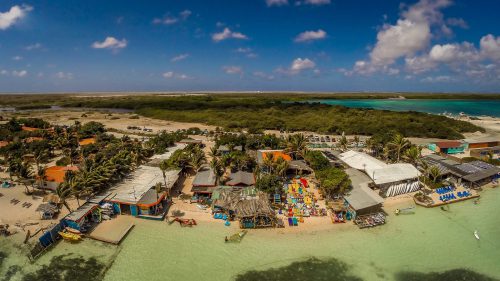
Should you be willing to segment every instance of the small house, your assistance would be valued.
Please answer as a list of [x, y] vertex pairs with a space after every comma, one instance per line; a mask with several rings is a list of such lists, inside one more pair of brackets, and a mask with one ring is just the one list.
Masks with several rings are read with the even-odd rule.
[[[138, 168], [132, 173], [125, 178], [122, 182], [114, 186], [109, 190], [112, 194], [108, 202], [113, 204], [114, 212], [120, 214], [126, 214], [138, 217], [158, 220], [163, 219], [166, 213], [169, 202], [167, 196], [167, 190], [171, 189], [176, 184], [179, 177], [180, 170], [176, 170], [166, 171], [164, 180], [162, 172], [158, 167], [144, 166]], [[162, 184], [162, 191], [158, 192], [155, 188], [158, 182]]]
[[443, 142], [438, 142], [430, 143], [428, 146], [429, 149], [435, 152], [447, 154], [456, 154], [463, 153], [465, 150], [467, 146], [465, 143], [458, 141], [441, 141]]
[[253, 173], [242, 171], [238, 171], [234, 173], [231, 173], [230, 178], [230, 180], [226, 182], [226, 185], [231, 186], [238, 186], [240, 187], [251, 186], [255, 185], [255, 177]]
[[195, 196], [210, 197], [212, 193], [216, 187], [216, 183], [217, 181], [215, 173], [213, 169], [207, 166], [201, 168], [197, 173], [193, 181], [191, 191]]

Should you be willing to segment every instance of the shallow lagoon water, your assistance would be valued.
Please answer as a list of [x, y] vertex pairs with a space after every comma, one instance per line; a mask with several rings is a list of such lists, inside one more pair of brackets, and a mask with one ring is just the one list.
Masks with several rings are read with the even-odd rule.
[[383, 110], [400, 111], [415, 111], [436, 114], [444, 113], [445, 112], [457, 115], [462, 112], [468, 115], [475, 116], [483, 116], [500, 117], [500, 100], [450, 100], [428, 99], [337, 99], [327, 99], [325, 100], [312, 100], [308, 102], [318, 102], [331, 105], [339, 105], [348, 107], [363, 108], [370, 108]]
[[[247, 277], [258, 276], [255, 272], [245, 276], [250, 269], [257, 272], [273, 269], [277, 270], [260, 273], [265, 275], [278, 273], [291, 274], [310, 270], [324, 273], [315, 279], [311, 275], [309, 280], [324, 280], [325, 270], [342, 271], [347, 280], [403, 280], [416, 276], [413, 280], [426, 280], [440, 272], [465, 269], [494, 278], [500, 279], [500, 212], [498, 206], [500, 199], [500, 188], [482, 191], [481, 203], [475, 206], [471, 200], [451, 205], [449, 213], [438, 208], [430, 209], [418, 207], [415, 215], [389, 215], [387, 224], [377, 228], [361, 230], [332, 225], [330, 230], [296, 234], [281, 234], [276, 230], [262, 230], [250, 231], [240, 244], [225, 244], [222, 238], [235, 230], [224, 227], [221, 222], [203, 223], [193, 228], [181, 228], [177, 224], [169, 225], [163, 222], [140, 220], [118, 248], [95, 241], [86, 241], [80, 244], [61, 243], [45, 255], [34, 265], [27, 264], [24, 256], [17, 256], [11, 249], [2, 267], [2, 277], [10, 265], [18, 264], [24, 267], [24, 273], [38, 269], [43, 264], [48, 264], [53, 257], [72, 253], [81, 255], [87, 258], [94, 256], [108, 267], [104, 280], [223, 280], [256, 280]], [[478, 242], [472, 234], [476, 228], [482, 239]], [[17, 274], [12, 280], [21, 280], [21, 274]], [[417, 273], [432, 274], [423, 277]], [[489, 280], [476, 278], [467, 280]]]

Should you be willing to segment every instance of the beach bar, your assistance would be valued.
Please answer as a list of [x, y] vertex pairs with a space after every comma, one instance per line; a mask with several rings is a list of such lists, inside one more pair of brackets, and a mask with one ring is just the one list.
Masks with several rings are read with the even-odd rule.
[[339, 159], [340, 159], [349, 166], [355, 169], [365, 172], [370, 178], [379, 190], [380, 195], [384, 197], [389, 197], [414, 192], [421, 188], [418, 178], [421, 174], [416, 167], [407, 163], [388, 164], [365, 153], [350, 150], [339, 155]]
[[192, 186], [191, 192], [196, 196], [201, 197], [210, 197], [217, 185], [217, 181], [215, 173], [213, 169], [207, 166], [201, 168], [197, 173], [193, 181]]
[[[107, 202], [112, 203], [115, 213], [120, 214], [128, 214], [136, 217], [159, 220], [163, 219], [166, 213], [169, 202], [167, 198], [167, 190], [171, 189], [175, 184], [179, 177], [180, 170], [171, 170], [166, 172], [164, 181], [162, 172], [159, 168], [143, 165], [136, 169], [134, 172], [127, 176], [125, 180], [111, 188], [112, 197]], [[162, 187], [162, 191], [158, 193], [155, 188], [157, 183], [161, 183]]]

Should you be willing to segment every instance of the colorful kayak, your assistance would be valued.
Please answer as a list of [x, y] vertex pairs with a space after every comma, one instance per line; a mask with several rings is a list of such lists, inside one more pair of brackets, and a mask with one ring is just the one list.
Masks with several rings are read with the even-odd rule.
[[58, 232], [64, 240], [71, 241], [79, 241], [83, 238], [78, 234], [77, 234], [66, 232]]

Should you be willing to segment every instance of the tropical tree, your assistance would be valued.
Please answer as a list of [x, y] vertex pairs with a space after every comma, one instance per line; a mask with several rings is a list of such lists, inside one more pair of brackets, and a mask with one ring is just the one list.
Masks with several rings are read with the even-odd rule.
[[29, 162], [26, 161], [22, 162], [22, 163], [18, 172], [18, 178], [23, 185], [25, 186], [26, 190], [26, 194], [30, 194], [29, 187], [28, 189], [28, 184], [33, 184], [34, 182], [33, 177], [34, 175], [33, 168]]
[[414, 165], [416, 165], [421, 157], [421, 154], [422, 148], [418, 146], [411, 146], [411, 147], [404, 151], [404, 153], [403, 158], [410, 163]]
[[293, 134], [295, 135], [291, 135], [287, 136], [285, 143], [286, 145], [286, 152], [290, 153], [294, 159], [295, 159], [299, 156], [303, 158], [307, 150], [307, 141], [306, 137], [302, 134]]
[[217, 158], [212, 158], [211, 163], [210, 161], [210, 166], [214, 172], [217, 178], [217, 181], [221, 181], [220, 180], [224, 174], [225, 170], [225, 168], [221, 160]]
[[154, 187], [156, 192], [157, 198], [158, 201], [159, 199], [159, 195], [161, 192], [163, 188], [162, 184], [161, 182], [157, 182]]
[[340, 146], [343, 151], [347, 150], [348, 141], [345, 135], [342, 135], [339, 141]]
[[72, 192], [69, 186], [63, 183], [61, 183], [56, 189], [56, 193], [58, 196], [63, 205], [64, 205], [69, 212], [71, 212], [71, 210], [67, 202], [67, 200], [71, 195]]
[[46, 174], [46, 167], [44, 166], [42, 166], [38, 168], [37, 172], [37, 176], [39, 183], [39, 187], [43, 188], [45, 186]]
[[387, 151], [392, 154], [395, 155], [395, 161], [399, 163], [401, 156], [407, 148], [409, 148], [411, 145], [410, 141], [404, 138], [401, 134], [397, 133], [390, 142], [387, 143]]
[[273, 168], [274, 170], [276, 160], [273, 153], [266, 153], [264, 158], [263, 161], [263, 166], [266, 167], [267, 172], [271, 174], [273, 173]]
[[436, 166], [431, 166], [429, 170], [429, 176], [431, 180], [433, 183], [437, 183], [437, 179], [438, 179], [440, 175], [440, 171], [438, 167]]
[[357, 136], [354, 136], [353, 140], [356, 145], [356, 147], [358, 147], [360, 140], [359, 136], [355, 135]]
[[276, 165], [275, 171], [277, 175], [284, 179], [286, 178], [286, 173], [289, 167], [289, 162], [285, 160], [281, 157], [277, 157], [279, 158], [276, 160], [275, 167]]
[[162, 172], [163, 177], [165, 186], [167, 186], [166, 179], [166, 171], [170, 169], [170, 162], [169, 164], [168, 159], [167, 159], [160, 162], [159, 167]]

